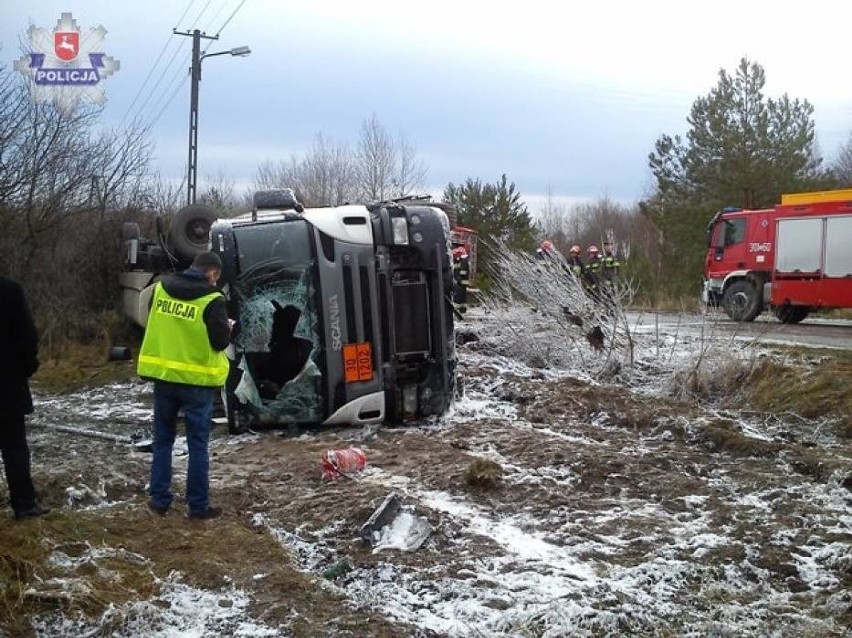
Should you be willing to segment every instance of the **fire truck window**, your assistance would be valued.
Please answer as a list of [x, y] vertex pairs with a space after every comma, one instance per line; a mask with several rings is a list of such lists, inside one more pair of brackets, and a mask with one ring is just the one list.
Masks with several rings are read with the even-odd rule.
[[725, 220], [725, 239], [724, 244], [727, 246], [739, 243], [743, 241], [745, 237], [746, 223], [746, 219]]

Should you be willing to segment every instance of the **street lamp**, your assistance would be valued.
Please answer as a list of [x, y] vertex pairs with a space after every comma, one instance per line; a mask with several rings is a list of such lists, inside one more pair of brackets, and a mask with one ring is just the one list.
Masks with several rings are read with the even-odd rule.
[[197, 172], [198, 128], [198, 105], [199, 85], [201, 78], [201, 61], [206, 58], [221, 55], [229, 55], [239, 57], [244, 57], [250, 55], [251, 51], [248, 46], [240, 46], [224, 51], [200, 54], [200, 41], [202, 37], [209, 39], [216, 40], [219, 36], [207, 36], [196, 29], [191, 34], [174, 31], [175, 34], [193, 36], [193, 44], [191, 74], [191, 88], [188, 167], [187, 184], [187, 205], [194, 204], [196, 200]]

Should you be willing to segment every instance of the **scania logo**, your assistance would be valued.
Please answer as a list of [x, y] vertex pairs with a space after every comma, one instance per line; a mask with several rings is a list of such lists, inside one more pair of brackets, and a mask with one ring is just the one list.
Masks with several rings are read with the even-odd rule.
[[333, 295], [328, 299], [330, 322], [330, 329], [332, 346], [335, 351], [340, 351], [342, 347], [340, 321], [340, 312], [338, 299], [338, 295]]

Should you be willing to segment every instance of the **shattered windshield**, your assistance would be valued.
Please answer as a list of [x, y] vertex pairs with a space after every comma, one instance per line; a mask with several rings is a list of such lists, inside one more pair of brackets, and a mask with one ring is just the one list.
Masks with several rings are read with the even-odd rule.
[[310, 228], [304, 220], [289, 220], [235, 229], [235, 238], [239, 259], [239, 273], [232, 287], [232, 295], [236, 299], [240, 328], [234, 340], [238, 368], [242, 373], [234, 394], [253, 423], [306, 423], [322, 421], [322, 332], [316, 305], [316, 264], [310, 248]]

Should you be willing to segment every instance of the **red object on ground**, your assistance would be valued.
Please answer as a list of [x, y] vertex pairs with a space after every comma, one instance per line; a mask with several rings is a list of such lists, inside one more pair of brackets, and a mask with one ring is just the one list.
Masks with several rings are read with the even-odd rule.
[[323, 471], [322, 478], [326, 480], [335, 480], [341, 476], [348, 476], [355, 472], [365, 469], [367, 461], [366, 454], [359, 448], [351, 447], [346, 449], [336, 450], [328, 450], [323, 453], [321, 458]]

